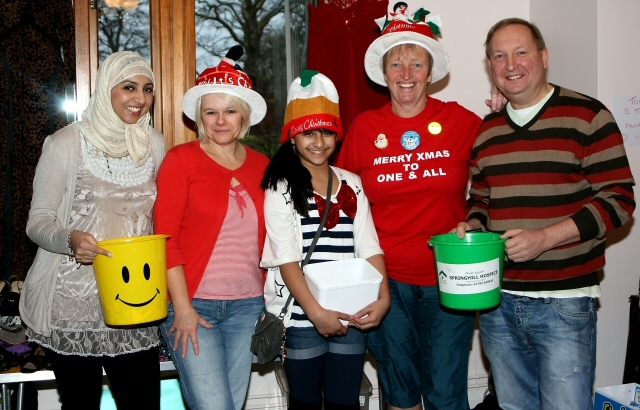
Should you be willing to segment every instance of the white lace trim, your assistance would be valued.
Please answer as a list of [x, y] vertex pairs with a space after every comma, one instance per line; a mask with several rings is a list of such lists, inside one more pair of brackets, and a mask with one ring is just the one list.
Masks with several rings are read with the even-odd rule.
[[104, 181], [126, 187], [130, 187], [142, 185], [150, 180], [155, 169], [153, 159], [150, 154], [142, 166], [138, 167], [130, 156], [122, 157], [121, 158], [109, 157], [103, 152], [96, 148], [82, 136], [81, 143], [82, 156], [88, 170], [96, 177]]

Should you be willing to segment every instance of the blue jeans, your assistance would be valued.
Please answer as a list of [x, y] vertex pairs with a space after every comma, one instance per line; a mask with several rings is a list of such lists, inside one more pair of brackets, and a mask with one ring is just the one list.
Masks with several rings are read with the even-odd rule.
[[467, 390], [468, 365], [476, 314], [472, 312], [457, 311], [446, 309], [440, 305], [436, 286], [417, 286], [389, 280], [391, 295], [391, 308], [379, 328], [367, 334], [367, 347], [376, 359], [380, 381], [383, 389], [385, 401], [389, 404], [401, 408], [409, 408], [420, 404], [423, 398], [426, 408], [442, 410], [460, 410], [469, 409]]
[[480, 322], [483, 348], [489, 360], [500, 407], [505, 410], [593, 409], [592, 395], [595, 373], [596, 351], [596, 302], [594, 298], [580, 297], [563, 299], [522, 297], [503, 292], [501, 305], [495, 310], [481, 315]]
[[255, 330], [255, 323], [264, 306], [263, 296], [234, 300], [215, 300], [193, 299], [192, 305], [203, 318], [213, 325], [213, 328], [198, 327], [198, 339], [200, 352], [197, 357], [193, 351], [193, 345], [189, 339], [187, 356], [182, 359], [180, 346], [174, 351], [174, 334], [169, 338], [167, 334], [174, 320], [174, 310], [170, 303], [168, 317], [161, 326], [162, 334], [171, 352], [172, 360], [179, 373], [183, 397], [191, 410], [209, 409], [222, 410], [240, 410], [244, 404], [249, 382], [253, 355], [250, 349], [251, 338]]
[[319, 408], [323, 395], [326, 403], [343, 406], [353, 406], [359, 404], [359, 394], [364, 364], [365, 344], [365, 337], [363, 333], [354, 328], [350, 328], [345, 336], [322, 337], [314, 327], [303, 328], [293, 327], [288, 327], [286, 331], [286, 357], [284, 365], [290, 390], [290, 399], [298, 403], [289, 408], [312, 408], [311, 404], [316, 404]]

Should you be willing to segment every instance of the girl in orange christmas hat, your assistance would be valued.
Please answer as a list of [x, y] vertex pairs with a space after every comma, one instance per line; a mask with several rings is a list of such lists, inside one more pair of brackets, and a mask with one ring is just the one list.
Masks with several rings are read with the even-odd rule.
[[[285, 358], [284, 365], [290, 389], [289, 409], [321, 409], [324, 401], [324, 409], [359, 409], [359, 392], [362, 376], [365, 348], [365, 336], [363, 331], [379, 325], [390, 304], [384, 259], [370, 213], [368, 201], [361, 188], [360, 179], [354, 174], [329, 165], [329, 159], [343, 133], [339, 116], [338, 95], [334, 85], [327, 77], [315, 71], [305, 71], [290, 86], [282, 136], [283, 143], [269, 164], [262, 183], [265, 194], [265, 218], [267, 234], [261, 265], [269, 270], [264, 292], [267, 311], [278, 316], [289, 300], [288, 311], [284, 319], [286, 327]], [[308, 263], [364, 258], [379, 271], [383, 278], [378, 298], [357, 312], [339, 312], [323, 308], [309, 291], [300, 264], [307, 255], [327, 206], [329, 210], [320, 236], [309, 257]]]

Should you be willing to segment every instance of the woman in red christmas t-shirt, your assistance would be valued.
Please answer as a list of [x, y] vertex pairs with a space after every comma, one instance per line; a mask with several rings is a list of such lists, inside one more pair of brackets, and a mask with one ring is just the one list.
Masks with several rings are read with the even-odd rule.
[[420, 409], [422, 401], [428, 409], [469, 409], [467, 394], [468, 361], [476, 314], [449, 310], [439, 304], [433, 253], [428, 244], [431, 236], [449, 231], [464, 215], [471, 148], [481, 121], [479, 117], [454, 102], [446, 103], [427, 96], [428, 85], [447, 76], [450, 64], [448, 54], [433, 36], [434, 24], [411, 20], [388, 20], [381, 37], [372, 43], [365, 56], [365, 68], [370, 80], [390, 88], [391, 102], [380, 109], [364, 112], [355, 119], [342, 146], [337, 165], [361, 175], [364, 190], [371, 203], [372, 214], [386, 260], [392, 303], [388, 314], [380, 326], [368, 335], [367, 346], [377, 360], [378, 372], [386, 401], [391, 409]]

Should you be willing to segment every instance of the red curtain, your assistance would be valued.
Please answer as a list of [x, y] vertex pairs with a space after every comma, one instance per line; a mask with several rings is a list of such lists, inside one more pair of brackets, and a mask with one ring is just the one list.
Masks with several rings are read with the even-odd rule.
[[384, 16], [387, 10], [387, 1], [355, 0], [329, 0], [329, 3], [323, 3], [317, 6], [309, 5], [309, 40], [307, 62], [307, 69], [317, 70], [329, 77], [335, 83], [340, 99], [340, 112], [345, 133], [353, 119], [360, 113], [367, 110], [379, 108], [390, 100], [388, 89], [370, 81], [364, 70], [364, 55], [371, 42], [380, 36], [380, 31], [374, 19]]

